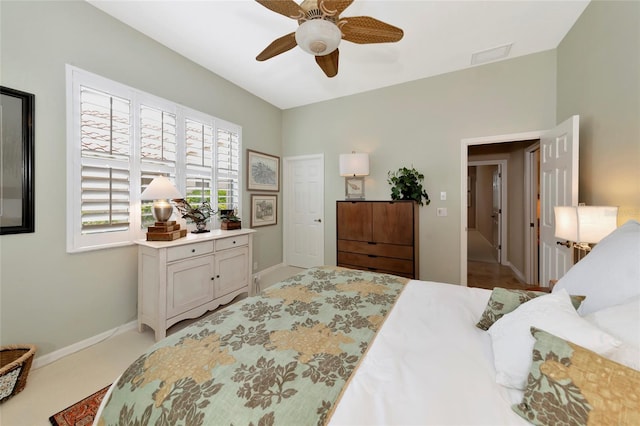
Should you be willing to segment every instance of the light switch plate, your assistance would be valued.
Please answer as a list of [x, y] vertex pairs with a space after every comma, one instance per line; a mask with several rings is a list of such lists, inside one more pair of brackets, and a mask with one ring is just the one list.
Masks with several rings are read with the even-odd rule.
[[443, 191], [443, 192], [440, 193], [440, 200], [444, 200], [443, 201], [447, 199], [447, 193]]
[[447, 208], [437, 208], [437, 216], [439, 216], [443, 217], [448, 215], [447, 210]]

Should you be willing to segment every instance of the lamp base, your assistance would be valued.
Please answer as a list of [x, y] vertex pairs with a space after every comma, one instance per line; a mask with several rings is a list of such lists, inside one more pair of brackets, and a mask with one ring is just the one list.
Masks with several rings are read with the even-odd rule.
[[154, 201], [153, 206], [153, 213], [156, 221], [161, 222], [166, 222], [170, 218], [173, 213], [173, 207], [170, 202], [166, 199], [159, 199]]

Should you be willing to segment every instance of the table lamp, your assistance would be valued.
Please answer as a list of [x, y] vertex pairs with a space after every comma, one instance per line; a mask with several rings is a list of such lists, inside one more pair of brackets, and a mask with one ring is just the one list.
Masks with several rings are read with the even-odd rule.
[[173, 212], [173, 207], [168, 199], [181, 199], [183, 197], [172, 182], [166, 176], [157, 176], [141, 194], [141, 200], [153, 200], [153, 213], [157, 222], [167, 222]]

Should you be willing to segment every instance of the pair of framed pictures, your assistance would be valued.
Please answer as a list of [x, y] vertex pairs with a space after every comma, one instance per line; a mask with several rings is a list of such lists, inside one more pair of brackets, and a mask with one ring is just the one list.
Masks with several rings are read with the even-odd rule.
[[[279, 192], [280, 163], [279, 157], [247, 149], [247, 191]], [[277, 194], [251, 194], [251, 227], [257, 227], [277, 224]]]

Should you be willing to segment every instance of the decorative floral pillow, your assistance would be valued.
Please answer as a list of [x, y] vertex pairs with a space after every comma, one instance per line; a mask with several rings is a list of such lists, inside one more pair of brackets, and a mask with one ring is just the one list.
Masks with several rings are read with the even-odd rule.
[[[506, 314], [512, 312], [522, 304], [535, 298], [541, 296], [548, 294], [544, 292], [512, 289], [508, 289], [496, 287], [493, 290], [487, 305], [479, 321], [476, 326], [484, 330], [488, 330], [496, 321]], [[571, 296], [571, 301], [576, 310], [585, 298], [582, 296]]]
[[561, 424], [582, 425], [640, 425], [640, 372], [604, 358], [593, 352], [532, 326], [531, 333], [536, 340], [533, 351], [533, 359], [522, 403], [512, 406], [515, 412], [534, 425], [557, 425]]

